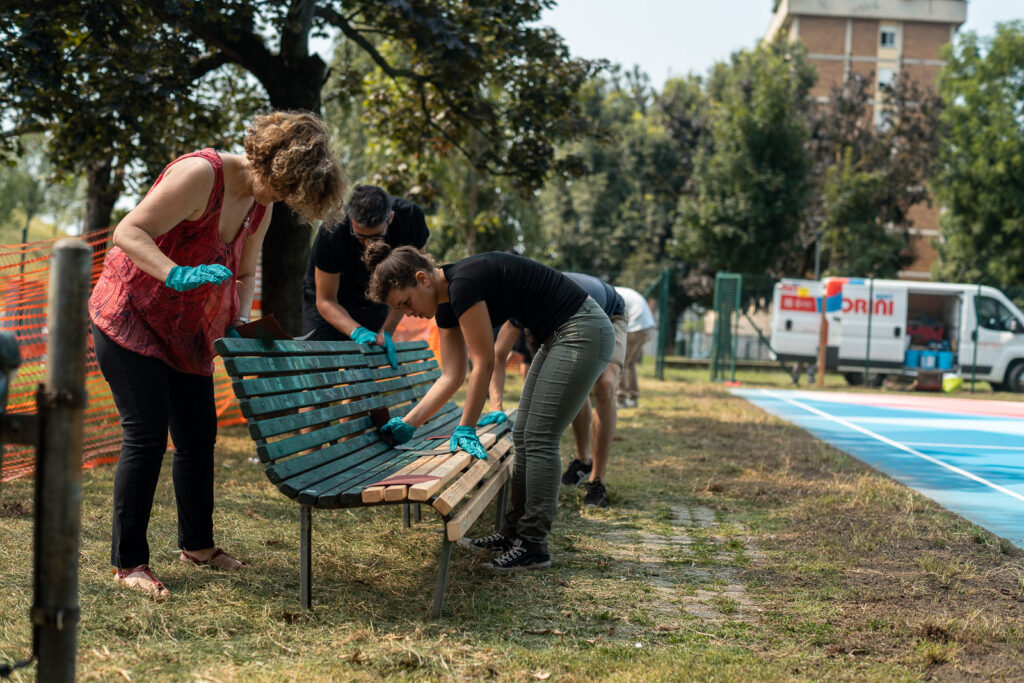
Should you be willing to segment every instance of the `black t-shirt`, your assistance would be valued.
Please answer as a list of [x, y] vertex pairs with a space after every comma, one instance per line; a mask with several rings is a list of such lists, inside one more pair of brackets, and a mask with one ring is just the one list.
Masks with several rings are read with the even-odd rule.
[[531, 330], [539, 341], [545, 341], [554, 330], [575, 313], [587, 297], [587, 292], [555, 269], [523, 257], [502, 252], [488, 252], [469, 257], [455, 263], [442, 266], [448, 285], [449, 302], [439, 306], [435, 318], [439, 328], [453, 328], [458, 326], [458, 318], [481, 299], [486, 303], [492, 327], [499, 327], [512, 317]]
[[[362, 260], [364, 249], [358, 240], [351, 235], [351, 220], [347, 217], [329, 229], [321, 226], [314, 241], [303, 285], [303, 332], [307, 333], [315, 329], [328, 332], [333, 328], [319, 313], [316, 306], [315, 269], [341, 275], [337, 296], [339, 304], [361, 325], [374, 332], [379, 331], [388, 313], [388, 305], [371, 302], [365, 296], [370, 274]], [[422, 210], [416, 204], [401, 198], [391, 197], [394, 217], [387, 230], [385, 241], [392, 247], [407, 245], [420, 249], [426, 244], [429, 233]]]
[[586, 274], [570, 272], [564, 274], [581, 286], [596, 302], [609, 317], [625, 314], [625, 303], [623, 298], [611, 285], [596, 277]]

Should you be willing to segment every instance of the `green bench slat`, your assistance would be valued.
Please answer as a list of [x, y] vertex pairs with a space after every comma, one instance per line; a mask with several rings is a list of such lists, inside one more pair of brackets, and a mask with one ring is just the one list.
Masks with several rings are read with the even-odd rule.
[[358, 467], [380, 455], [390, 450], [387, 444], [371, 434], [364, 434], [344, 443], [352, 445], [349, 451], [317, 467], [276, 482], [279, 489], [291, 497], [297, 496], [301, 491], [316, 487], [323, 483]]
[[346, 436], [373, 428], [372, 420], [368, 416], [325, 427], [315, 431], [279, 440], [274, 442], [257, 445], [257, 453], [261, 461], [268, 464], [303, 451], [318, 447]]
[[371, 370], [367, 368], [330, 372], [311, 373], [307, 374], [264, 378], [242, 379], [233, 378], [232, 386], [235, 394], [239, 399], [332, 387], [339, 385], [339, 390], [352, 383], [372, 380]]
[[[353, 437], [345, 441], [325, 445], [321, 449], [292, 458], [283, 460], [270, 464], [265, 468], [265, 472], [272, 483], [279, 484], [294, 477], [302, 475], [330, 463], [334, 464], [336, 470], [340, 471], [348, 465], [338, 462], [342, 459], [346, 459], [358, 450], [379, 441], [384, 444], [375, 434], [367, 432]], [[312, 479], [303, 486], [308, 486], [316, 482]]]
[[281, 434], [335, 421], [384, 406], [383, 400], [378, 396], [371, 396], [360, 400], [349, 403], [335, 404], [308, 411], [275, 417], [270, 417], [257, 421], [251, 421], [249, 425], [249, 432], [253, 439], [264, 439]]
[[[368, 486], [384, 479], [416, 459], [419, 455], [414, 451], [401, 451], [391, 450], [384, 453], [379, 457], [347, 472], [345, 477], [340, 477], [335, 480], [335, 485], [329, 488], [317, 487], [317, 505], [324, 507], [356, 507], [362, 505], [361, 492]], [[353, 495], [345, 495], [346, 491], [358, 491]]]
[[[247, 418], [255, 418], [264, 414], [296, 409], [335, 401], [341, 398], [350, 398], [338, 394], [339, 389], [331, 385], [324, 388], [301, 390], [290, 393], [280, 393], [275, 391], [265, 396], [256, 396], [241, 399], [239, 405], [243, 416]], [[418, 372], [429, 370], [436, 366], [436, 362], [418, 364], [410, 367]], [[360, 380], [372, 379], [372, 370], [366, 370], [367, 376], [361, 376]], [[254, 380], [236, 380], [236, 382], [246, 382]], [[252, 392], [252, 386], [244, 391]]]
[[[323, 354], [358, 353], [362, 351], [359, 344], [351, 341], [310, 341], [288, 340], [272, 340], [233, 338], [223, 338], [214, 341], [215, 348], [220, 355], [226, 358], [231, 356], [248, 355], [273, 356], [294, 356]], [[404, 342], [403, 346], [407, 349], [420, 348], [426, 346], [426, 342]]]
[[348, 369], [367, 366], [361, 354], [345, 355], [285, 356], [264, 357], [248, 356], [224, 358], [225, 369], [232, 375], [260, 375], [276, 373], [304, 373], [317, 370]]
[[324, 497], [348, 487], [353, 479], [362, 480], [366, 478], [366, 471], [379, 471], [394, 472], [413, 460], [413, 452], [397, 451], [389, 448], [383, 441], [369, 448], [377, 451], [371, 458], [365, 458], [354, 466], [338, 473], [301, 491], [296, 499], [305, 504], [330, 507], [338, 507], [338, 501]]

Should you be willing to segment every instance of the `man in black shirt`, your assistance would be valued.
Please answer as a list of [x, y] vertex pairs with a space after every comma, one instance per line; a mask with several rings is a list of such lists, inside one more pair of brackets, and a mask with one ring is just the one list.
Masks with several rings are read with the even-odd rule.
[[392, 353], [391, 335], [402, 316], [402, 312], [368, 300], [366, 294], [370, 273], [361, 261], [366, 245], [375, 241], [384, 241], [392, 247], [409, 245], [422, 250], [429, 235], [423, 212], [417, 205], [407, 200], [389, 195], [379, 186], [358, 185], [346, 205], [345, 218], [336, 225], [320, 227], [313, 245], [303, 287], [303, 330], [306, 339], [325, 340], [353, 340], [363, 344], [375, 343], [386, 347]]

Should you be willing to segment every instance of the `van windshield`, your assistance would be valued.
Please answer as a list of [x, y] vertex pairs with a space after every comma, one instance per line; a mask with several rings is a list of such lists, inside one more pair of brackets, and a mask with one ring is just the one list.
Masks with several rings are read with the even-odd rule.
[[977, 321], [979, 325], [988, 329], [999, 331], [1020, 332], [1024, 330], [1020, 322], [1004, 305], [994, 298], [981, 296], [975, 296], [975, 302], [977, 314]]

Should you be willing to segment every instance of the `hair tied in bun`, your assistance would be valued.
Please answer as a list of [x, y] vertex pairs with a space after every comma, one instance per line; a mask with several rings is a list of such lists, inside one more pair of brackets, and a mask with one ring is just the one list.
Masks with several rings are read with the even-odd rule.
[[363, 257], [363, 261], [368, 270], [372, 271], [391, 254], [391, 247], [384, 241], [371, 242], [366, 246]]

